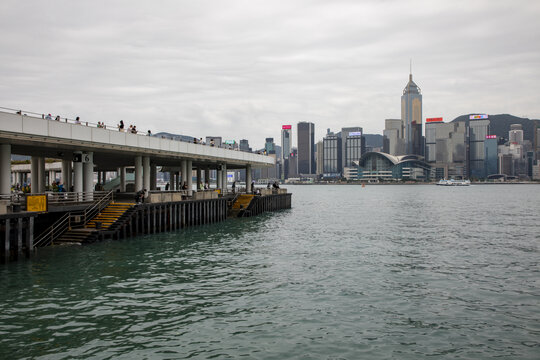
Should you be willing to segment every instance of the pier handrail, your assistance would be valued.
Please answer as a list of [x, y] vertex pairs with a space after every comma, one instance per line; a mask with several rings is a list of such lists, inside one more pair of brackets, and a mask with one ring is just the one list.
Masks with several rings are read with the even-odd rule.
[[100, 197], [84, 210], [67, 212], [47, 229], [37, 237], [34, 242], [34, 247], [38, 247], [47, 246], [63, 234], [67, 230], [73, 227], [72, 223], [72, 219], [80, 218], [83, 220], [75, 222], [79, 228], [85, 225], [114, 199], [114, 195], [113, 191], [108, 191], [106, 195]]
[[111, 202], [114, 200], [114, 194], [112, 190], [104, 194], [106, 195], [102, 197], [96, 201], [89, 207], [84, 210], [83, 217], [84, 215], [83, 225], [85, 225]]

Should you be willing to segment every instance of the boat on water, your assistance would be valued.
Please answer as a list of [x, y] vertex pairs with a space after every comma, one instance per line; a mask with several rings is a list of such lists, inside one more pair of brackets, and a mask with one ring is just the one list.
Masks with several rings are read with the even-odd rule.
[[450, 180], [445, 179], [441, 179], [437, 184], [437, 185], [442, 186], [468, 186], [471, 184], [470, 180], [462, 180], [448, 179]]

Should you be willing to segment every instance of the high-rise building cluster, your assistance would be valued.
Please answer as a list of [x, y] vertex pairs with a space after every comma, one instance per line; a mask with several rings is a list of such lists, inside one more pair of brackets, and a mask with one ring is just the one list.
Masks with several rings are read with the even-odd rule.
[[[315, 142], [315, 124], [311, 122], [298, 122], [296, 126], [296, 147], [293, 146], [293, 125], [283, 125], [281, 131], [281, 146], [275, 145], [273, 138], [267, 138], [263, 151], [277, 160], [275, 168], [261, 170], [254, 176], [269, 180], [299, 178], [306, 178], [326, 180], [346, 178], [352, 180], [418, 180], [457, 179], [540, 178], [540, 124], [535, 124], [534, 143], [525, 139], [523, 127], [519, 124], [512, 125], [507, 138], [493, 135], [489, 116], [485, 114], [474, 114], [464, 121], [445, 123], [441, 117], [425, 119], [425, 137], [423, 133], [422, 94], [411, 73], [401, 96], [401, 118], [386, 118], [381, 148], [372, 148], [366, 144], [366, 139], [362, 126], [342, 127], [338, 132], [328, 129], [323, 139]], [[245, 147], [241, 140], [239, 148]]]

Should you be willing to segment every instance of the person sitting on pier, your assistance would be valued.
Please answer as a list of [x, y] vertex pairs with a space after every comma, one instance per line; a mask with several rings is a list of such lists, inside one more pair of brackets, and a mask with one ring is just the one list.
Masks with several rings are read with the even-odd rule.
[[55, 121], [60, 121], [60, 117], [58, 114], [55, 118]]
[[279, 185], [277, 181], [275, 181], [272, 186], [273, 186], [274, 189], [279, 189]]
[[232, 186], [232, 192], [235, 193], [236, 183], [236, 181], [233, 181]]
[[80, 118], [78, 115], [75, 120], [75, 124], [81, 124]]
[[188, 187], [186, 182], [183, 182], [182, 186], [182, 190], [188, 190]]
[[135, 196], [135, 200], [137, 204], [143, 203], [144, 202], [145, 192], [146, 194], [146, 189], [145, 189], [138, 191]]
[[271, 187], [271, 185], [269, 181], [267, 184], [267, 189], [270, 189]]
[[165, 186], [165, 191], [168, 191], [170, 186], [170, 184], [168, 181]]
[[204, 185], [204, 190], [209, 190], [210, 188], [210, 186], [207, 180]]
[[47, 120], [52, 120], [52, 117], [50, 113], [44, 118]]

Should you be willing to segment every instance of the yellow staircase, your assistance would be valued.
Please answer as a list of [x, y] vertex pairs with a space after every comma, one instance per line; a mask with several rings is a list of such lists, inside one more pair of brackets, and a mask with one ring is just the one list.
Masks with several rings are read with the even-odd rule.
[[101, 223], [101, 229], [107, 229], [115, 222], [130, 208], [135, 204], [131, 203], [120, 203], [112, 202], [105, 208], [96, 216], [91, 220], [87, 223], [86, 228], [96, 228], [96, 223]]
[[229, 216], [233, 217], [237, 217], [242, 215], [242, 214], [249, 206], [251, 202], [254, 197], [254, 195], [248, 194], [241, 194], [239, 195], [238, 195], [229, 212]]

